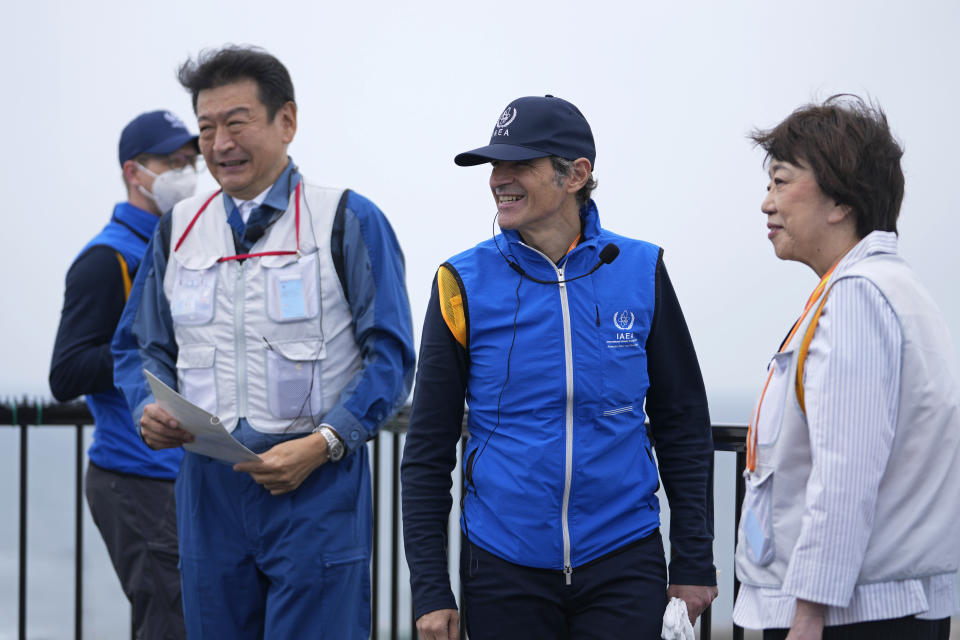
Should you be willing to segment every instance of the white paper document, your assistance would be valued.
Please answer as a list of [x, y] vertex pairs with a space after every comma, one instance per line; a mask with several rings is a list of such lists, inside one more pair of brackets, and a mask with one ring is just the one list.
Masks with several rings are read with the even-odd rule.
[[186, 450], [230, 463], [235, 463], [250, 460], [261, 460], [258, 456], [234, 438], [223, 426], [217, 416], [211, 414], [192, 403], [171, 388], [150, 372], [143, 369], [157, 404], [172, 417], [178, 421], [181, 428], [196, 436], [194, 442], [182, 445]]

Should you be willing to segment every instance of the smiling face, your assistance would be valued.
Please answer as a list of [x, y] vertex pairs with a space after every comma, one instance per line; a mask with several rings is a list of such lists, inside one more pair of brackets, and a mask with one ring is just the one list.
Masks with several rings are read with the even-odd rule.
[[288, 102], [277, 111], [272, 121], [268, 119], [267, 107], [260, 101], [257, 83], [250, 78], [198, 92], [196, 109], [200, 134], [199, 145], [208, 169], [227, 194], [242, 200], [252, 199], [268, 188], [281, 174], [287, 163], [287, 147], [296, 133], [296, 104]]
[[579, 216], [574, 192], [558, 182], [551, 160], [547, 157], [523, 161], [494, 161], [489, 183], [498, 211], [498, 223], [501, 228], [518, 230], [525, 238], [556, 226], [558, 216]]
[[841, 238], [846, 244], [852, 222], [848, 208], [835, 202], [821, 190], [811, 169], [805, 166], [773, 159], [769, 167], [770, 182], [761, 209], [767, 216], [768, 235], [779, 258], [798, 261], [808, 265], [822, 276], [838, 257], [835, 248]]

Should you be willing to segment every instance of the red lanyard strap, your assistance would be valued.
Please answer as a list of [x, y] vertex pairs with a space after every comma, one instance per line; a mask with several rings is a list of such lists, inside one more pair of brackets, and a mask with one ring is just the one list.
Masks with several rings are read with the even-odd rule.
[[249, 258], [271, 256], [292, 255], [296, 255], [298, 251], [285, 250], [283, 251], [277, 251], [263, 252], [248, 254], [240, 254], [222, 257], [216, 261], [219, 263], [235, 260], [243, 260]]
[[175, 253], [178, 250], [193, 227], [199, 217], [217, 195], [221, 193], [223, 189], [218, 189], [208, 198], [197, 212], [179, 239], [174, 249]]
[[[248, 258], [257, 257], [289, 255], [295, 255], [299, 254], [300, 246], [300, 190], [301, 184], [299, 181], [295, 188], [295, 218], [296, 250], [282, 250], [245, 254], [232, 255], [219, 258], [216, 262], [224, 262], [232, 260], [243, 260]], [[178, 250], [193, 227], [199, 217], [217, 195], [221, 193], [221, 188], [208, 198], [197, 212], [186, 228], [175, 246], [174, 251]]]

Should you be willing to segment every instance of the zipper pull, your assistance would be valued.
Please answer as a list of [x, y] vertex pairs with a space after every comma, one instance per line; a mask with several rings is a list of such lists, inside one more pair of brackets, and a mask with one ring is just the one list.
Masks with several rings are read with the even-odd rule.
[[596, 314], [596, 326], [599, 327], [601, 326], [599, 311], [598, 305], [595, 304]]
[[572, 583], [572, 575], [573, 571], [571, 565], [565, 565], [563, 572], [565, 577], [565, 584], [569, 587]]

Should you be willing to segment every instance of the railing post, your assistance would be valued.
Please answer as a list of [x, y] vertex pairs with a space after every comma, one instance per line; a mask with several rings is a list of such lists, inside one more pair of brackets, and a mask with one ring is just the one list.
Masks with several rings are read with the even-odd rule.
[[[745, 495], [745, 481], [743, 477], [743, 473], [746, 467], [746, 455], [745, 451], [737, 451], [736, 456], [735, 515], [734, 546], [735, 550], [738, 539], [739, 524], [741, 511]], [[733, 630], [732, 640], [743, 640], [744, 636], [744, 629], [734, 623]], [[733, 602], [735, 603], [740, 587], [740, 583], [736, 576], [736, 572], [734, 568], [734, 585]]]
[[702, 613], [699, 620], [700, 622], [700, 640], [711, 640], [712, 636], [712, 605], [706, 608]]
[[391, 474], [393, 481], [392, 519], [391, 526], [392, 533], [391, 550], [391, 640], [398, 640], [399, 608], [398, 604], [399, 593], [399, 560], [398, 556], [399, 550], [398, 541], [400, 512], [399, 508], [400, 494], [399, 485], [400, 481], [399, 472], [399, 462], [400, 434], [394, 430], [392, 434], [392, 457]]
[[[459, 592], [459, 631], [461, 639], [466, 640], [467, 635], [464, 606], [464, 594], [462, 576], [461, 576]], [[458, 513], [455, 521], [457, 524], [456, 529], [459, 533], [460, 539], [460, 554], [463, 554], [467, 544], [469, 544], [459, 524], [459, 519], [462, 514]], [[465, 463], [465, 458], [466, 446], [468, 438], [466, 435], [462, 435], [460, 441], [460, 457], [461, 467], [463, 470]], [[461, 472], [459, 480], [460, 484], [461, 506], [465, 501], [465, 473]], [[460, 563], [458, 558], [455, 566], [457, 571], [459, 571]]]
[[21, 640], [26, 640], [26, 601], [27, 597], [26, 590], [27, 568], [27, 487], [28, 475], [27, 448], [28, 442], [26, 425], [22, 421], [19, 425], [20, 433], [20, 475], [19, 516], [20, 520], [19, 527], [19, 564], [18, 587], [18, 635]]
[[373, 523], [372, 562], [372, 592], [371, 611], [372, 615], [371, 628], [371, 638], [379, 638], [379, 526], [381, 521], [380, 514], [380, 482], [381, 478], [380, 455], [381, 446], [380, 441], [382, 431], [373, 440]]
[[74, 623], [76, 640], [82, 640], [83, 628], [83, 462], [84, 458], [83, 441], [83, 424], [76, 424], [75, 461], [75, 602]]

